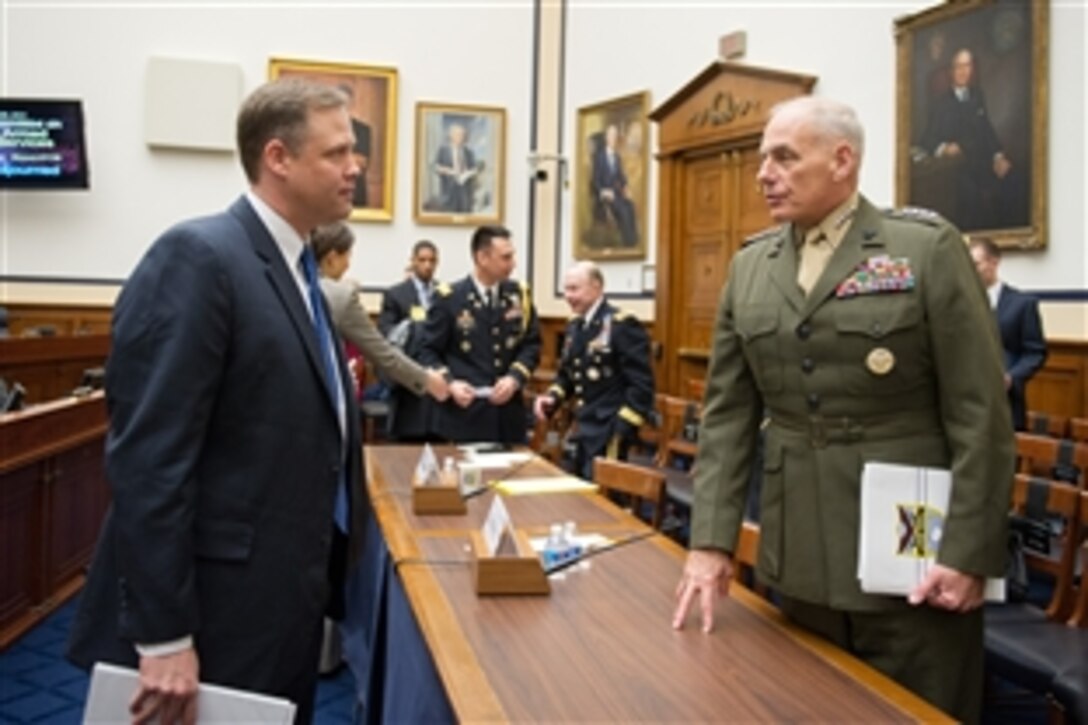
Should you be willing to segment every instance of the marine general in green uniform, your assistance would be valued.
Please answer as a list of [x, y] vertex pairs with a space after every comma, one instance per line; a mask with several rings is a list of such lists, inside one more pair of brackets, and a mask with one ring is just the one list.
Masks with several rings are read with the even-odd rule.
[[[954, 716], [969, 722], [979, 719], [983, 676], [982, 599], [984, 578], [1004, 574], [1006, 518], [1014, 460], [1012, 427], [1004, 397], [1001, 353], [987, 301], [958, 230], [934, 214], [918, 211], [881, 212], [856, 192], [864, 133], [852, 109], [827, 99], [802, 98], [774, 108], [763, 137], [758, 181], [778, 227], [756, 237], [734, 257], [717, 316], [696, 471], [691, 544], [672, 625], [680, 629], [693, 602], [699, 599], [704, 631], [712, 630], [714, 596], [727, 590], [760, 423], [767, 425], [757, 574], [783, 596], [783, 609], [797, 622], [827, 637]], [[868, 461], [951, 469], [952, 493], [936, 565], [908, 599], [862, 593], [857, 579], [860, 475]]]

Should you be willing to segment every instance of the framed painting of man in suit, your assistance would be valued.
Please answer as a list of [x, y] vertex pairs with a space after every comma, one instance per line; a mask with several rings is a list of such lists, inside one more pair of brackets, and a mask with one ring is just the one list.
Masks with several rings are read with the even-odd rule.
[[649, 143], [648, 128], [649, 92], [641, 92], [578, 109], [573, 170], [574, 183], [573, 194], [573, 245], [575, 259], [646, 259], [647, 249], [648, 150]]
[[1042, 248], [1046, 246], [1048, 78], [1047, 56], [1049, 23], [1049, 0], [1026, 2], [998, 2], [991, 0], [946, 3], [897, 21], [897, 202], [935, 210], [969, 236], [987, 236], [1003, 247]]
[[353, 153], [360, 168], [353, 199], [352, 221], [370, 221], [387, 222], [392, 221], [396, 140], [397, 74], [396, 68], [331, 62], [276, 58], [269, 60], [269, 78], [301, 77], [307, 80], [338, 87], [348, 98], [355, 141]]
[[493, 107], [419, 102], [416, 106], [414, 185], [414, 217], [417, 223], [443, 225], [477, 225], [502, 223], [504, 210], [505, 170], [505, 109]]

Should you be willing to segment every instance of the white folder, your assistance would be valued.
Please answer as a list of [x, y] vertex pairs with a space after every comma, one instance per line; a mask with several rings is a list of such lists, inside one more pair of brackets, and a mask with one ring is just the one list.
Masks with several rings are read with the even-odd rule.
[[[858, 575], [862, 591], [875, 594], [906, 595], [923, 580], [936, 560], [951, 494], [952, 478], [949, 470], [883, 463], [869, 462], [864, 465], [861, 482], [861, 501], [858, 555]], [[992, 577], [986, 581], [984, 596], [989, 601], [1005, 601], [1005, 579]]]
[[[197, 704], [197, 722], [202, 724], [219, 723], [243, 724], [250, 723], [291, 725], [297, 706], [288, 700], [216, 685], [200, 684]], [[138, 686], [138, 674], [135, 670], [100, 662], [95, 664], [92, 674], [90, 688], [84, 712], [84, 724], [126, 723], [132, 722], [129, 705]]]

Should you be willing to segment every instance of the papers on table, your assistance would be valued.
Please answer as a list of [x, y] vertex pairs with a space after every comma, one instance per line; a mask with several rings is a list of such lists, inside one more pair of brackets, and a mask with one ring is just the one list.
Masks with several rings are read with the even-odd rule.
[[475, 452], [470, 449], [465, 452], [465, 462], [472, 467], [479, 469], [502, 469], [509, 468], [526, 463], [532, 459], [532, 454], [527, 452], [493, 452], [487, 453]]
[[[270, 725], [281, 724], [288, 725], [293, 722], [296, 706], [288, 700], [216, 685], [201, 684], [199, 688], [197, 723], [260, 723]], [[138, 673], [131, 669], [99, 662], [95, 664], [84, 713], [84, 723], [131, 723], [129, 704], [138, 686]]]
[[[863, 467], [861, 486], [861, 504], [858, 555], [858, 575], [863, 592], [878, 594], [906, 595], [924, 579], [935, 560], [943, 533], [952, 485], [951, 474], [949, 470], [870, 462]], [[987, 579], [985, 597], [991, 601], [1005, 601], [1004, 578]]]
[[495, 486], [500, 492], [509, 495], [523, 495], [570, 492], [591, 493], [597, 490], [596, 485], [571, 476], [559, 476], [555, 477], [523, 478], [499, 481]]

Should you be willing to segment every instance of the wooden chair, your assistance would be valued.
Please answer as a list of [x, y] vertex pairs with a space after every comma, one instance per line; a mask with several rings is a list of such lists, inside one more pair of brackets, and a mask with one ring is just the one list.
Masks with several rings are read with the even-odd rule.
[[1066, 481], [1084, 487], [1088, 462], [1088, 444], [1080, 443], [1067, 439], [1059, 439], [1027, 433], [1016, 433], [1016, 449], [1018, 460], [1018, 471], [1025, 474]]
[[1061, 439], [1069, 437], [1069, 418], [1065, 416], [1036, 411], [1027, 411], [1027, 432], [1038, 435], [1048, 436]]
[[705, 396], [706, 383], [705, 378], [693, 378], [688, 378], [688, 392], [690, 397], [698, 401], [702, 401]]
[[[1084, 652], [1088, 652], [1088, 630], [1072, 628], [1067, 622], [1068, 611], [1072, 605], [1072, 582], [1083, 515], [1079, 512], [1081, 495], [1076, 488], [1064, 483], [1020, 475], [1015, 478], [1012, 509], [1014, 513], [1044, 513], [1061, 518], [1063, 524], [1054, 593], [1048, 607], [1044, 610], [1029, 603], [1011, 602], [986, 608], [984, 637], [987, 671], [1034, 693], [1045, 695], [1062, 709], [1052, 708], [1052, 721], [1061, 721], [1062, 712], [1083, 704], [1084, 683], [1082, 677], [1073, 677], [1066, 685], [1067, 694], [1059, 694], [1056, 685], [1059, 676], [1079, 666], [1083, 669]], [[1033, 567], [1055, 559], [1025, 553], [1025, 563]], [[1052, 566], [1043, 566], [1042, 570], [1054, 570]]]
[[665, 499], [665, 475], [661, 471], [614, 460], [598, 457], [593, 461], [593, 480], [599, 487], [602, 493], [612, 492], [624, 494], [631, 497], [631, 509], [637, 517], [643, 502], [650, 502], [653, 507], [650, 524], [656, 529], [660, 529], [663, 519]]
[[1054, 577], [1053, 593], [1045, 611], [1048, 618], [1054, 621], [1065, 621], [1073, 606], [1072, 583], [1076, 557], [1076, 550], [1081, 528], [1077, 517], [1079, 493], [1077, 487], [1061, 482], [1018, 474], [1014, 478], [1011, 510], [1014, 515], [1043, 523], [1048, 518], [1060, 520], [1061, 532], [1051, 543], [1058, 553], [1048, 556], [1029, 549], [1023, 551], [1024, 560], [1029, 569]]
[[1072, 418], [1070, 421], [1070, 436], [1073, 441], [1080, 443], [1088, 443], [1088, 418]]
[[628, 453], [629, 460], [636, 456], [640, 464], [647, 465], [655, 465], [660, 452], [660, 442], [662, 438], [665, 402], [670, 396], [658, 392], [655, 396], [655, 409], [656, 421], [650, 419], [639, 428], [637, 442]]
[[697, 442], [685, 435], [684, 427], [688, 425], [696, 425], [701, 413], [701, 404], [695, 400], [673, 397], [669, 397], [665, 402], [665, 410], [663, 417], [662, 435], [664, 442], [660, 447], [661, 452], [657, 461], [658, 466], [665, 468], [673, 468], [678, 457], [693, 460], [697, 452]]

